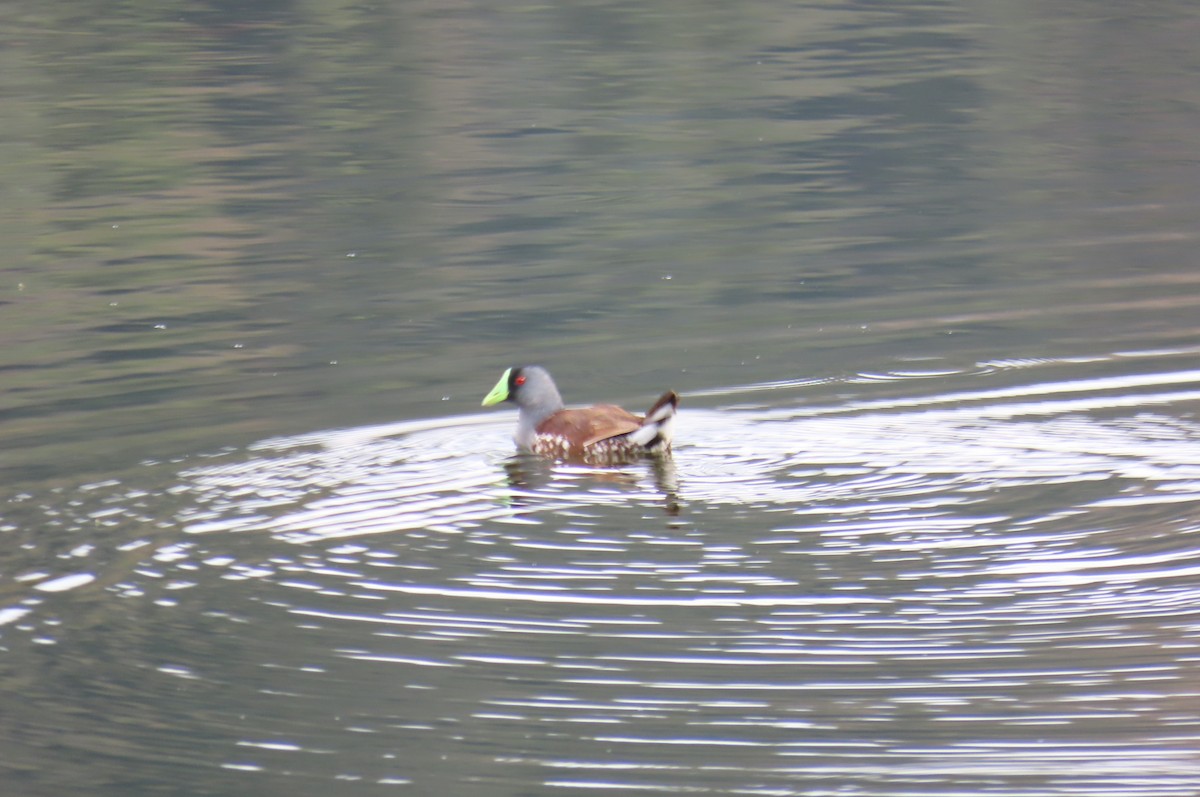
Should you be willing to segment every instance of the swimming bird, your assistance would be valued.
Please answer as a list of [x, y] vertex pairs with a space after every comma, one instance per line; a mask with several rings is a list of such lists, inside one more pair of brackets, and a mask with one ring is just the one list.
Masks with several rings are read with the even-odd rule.
[[544, 457], [588, 464], [612, 464], [629, 461], [645, 455], [670, 455], [674, 418], [679, 398], [674, 391], [666, 391], [642, 417], [614, 405], [600, 404], [580, 409], [567, 409], [551, 376], [542, 366], [528, 365], [508, 368], [482, 402], [482, 406], [491, 406], [504, 401], [513, 401], [519, 407], [518, 426], [514, 438], [518, 448]]

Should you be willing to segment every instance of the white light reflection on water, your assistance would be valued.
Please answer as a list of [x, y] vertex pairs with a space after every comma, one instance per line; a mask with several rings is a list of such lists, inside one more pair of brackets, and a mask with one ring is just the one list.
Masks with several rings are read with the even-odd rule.
[[[92, 485], [77, 506], [54, 506], [56, 521], [74, 537], [62, 543], [62, 571], [29, 567], [18, 598], [0, 612], [5, 631], [52, 642], [61, 632], [45, 602], [107, 592], [110, 600], [152, 604], [161, 615], [148, 629], [173, 651], [149, 669], [198, 689], [211, 682], [211, 661], [187, 655], [187, 621], [214, 623], [244, 651], [229, 664], [272, 674], [220, 766], [263, 774], [292, 769], [318, 752], [382, 770], [374, 782], [452, 783], [464, 766], [561, 789], [811, 793], [829, 779], [883, 795], [921, 794], [951, 779], [963, 793], [1120, 795], [1191, 793], [1200, 785], [1200, 714], [1191, 698], [1200, 669], [1200, 516], [1200, 426], [1187, 408], [1198, 391], [1157, 389], [1200, 379], [1200, 372], [1174, 371], [1141, 379], [1059, 380], [1053, 391], [1039, 385], [837, 405], [685, 411], [674, 464], [605, 470], [549, 465], [510, 457], [510, 417], [485, 415], [279, 439], [196, 463], [160, 492]], [[302, 730], [273, 720], [281, 701], [310, 711]], [[396, 752], [433, 745], [456, 752], [456, 764]], [[101, 522], [109, 537], [73, 538]], [[168, 504], [176, 521], [164, 522], [154, 502]], [[1143, 779], [1128, 776], [1130, 764], [1154, 770]]]

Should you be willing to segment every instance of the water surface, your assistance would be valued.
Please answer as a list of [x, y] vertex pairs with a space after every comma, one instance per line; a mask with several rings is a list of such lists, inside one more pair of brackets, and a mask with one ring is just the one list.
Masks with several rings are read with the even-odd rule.
[[[1192, 5], [1009, 7], [973, 4], [631, 6], [602, 2], [555, 7], [259, 5], [243, 8], [42, 5], [12, 17], [5, 52], [0, 311], [0, 664], [4, 782], [14, 794], [323, 794], [1190, 795], [1200, 791], [1197, 708], [1200, 449], [1196, 239], [1197, 13]], [[550, 367], [569, 401], [612, 400], [639, 409], [669, 386], [685, 396], [674, 459], [605, 470], [514, 457], [511, 414], [477, 407], [503, 367], [533, 360]]]

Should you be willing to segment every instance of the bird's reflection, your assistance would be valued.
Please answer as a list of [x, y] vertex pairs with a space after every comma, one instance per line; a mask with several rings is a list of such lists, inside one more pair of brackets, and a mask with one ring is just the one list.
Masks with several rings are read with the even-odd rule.
[[661, 496], [664, 514], [669, 517], [677, 517], [681, 510], [678, 481], [673, 460], [669, 457], [647, 457], [617, 466], [603, 467], [575, 465], [568, 462], [556, 462], [522, 452], [513, 455], [503, 463], [508, 489], [507, 503], [514, 509], [534, 509], [546, 503], [544, 491], [569, 479], [574, 489], [586, 491], [590, 485], [617, 485], [628, 488], [637, 487], [648, 470], [656, 490]]

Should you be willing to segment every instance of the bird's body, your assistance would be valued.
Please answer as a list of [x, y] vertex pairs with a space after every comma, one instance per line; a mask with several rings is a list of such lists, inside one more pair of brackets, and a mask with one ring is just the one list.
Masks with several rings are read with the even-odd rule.
[[664, 455], [670, 452], [674, 417], [679, 398], [672, 390], [664, 393], [643, 418], [610, 403], [575, 409], [565, 408], [558, 390], [548, 372], [539, 366], [520, 366], [508, 369], [482, 403], [488, 406], [508, 400], [516, 403], [519, 409], [518, 426], [514, 438], [519, 448], [543, 457], [594, 464], [608, 464], [630, 460], [646, 455]]

